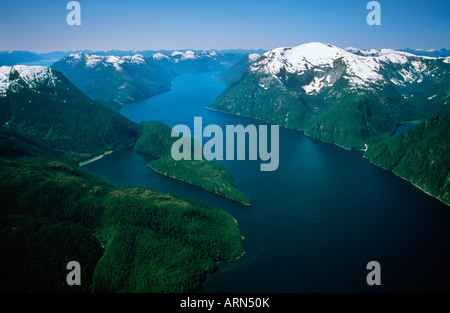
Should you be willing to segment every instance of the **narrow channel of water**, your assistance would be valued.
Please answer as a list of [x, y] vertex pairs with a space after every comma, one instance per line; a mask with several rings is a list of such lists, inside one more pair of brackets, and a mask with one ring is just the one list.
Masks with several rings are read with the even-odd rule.
[[[197, 187], [156, 174], [146, 166], [147, 158], [131, 150], [117, 151], [83, 167], [108, 179], [117, 184], [144, 187], [198, 199], [228, 212], [237, 219], [245, 240], [246, 254], [240, 260], [222, 265], [218, 273], [212, 275], [204, 285], [202, 292], [300, 292], [449, 291], [450, 265], [450, 208], [391, 173], [371, 165], [358, 151], [350, 151], [310, 138], [299, 132], [280, 128], [280, 165], [276, 172], [259, 172], [259, 161], [223, 161], [222, 163], [231, 174], [238, 188], [251, 197], [254, 206], [247, 207], [205, 191]], [[213, 78], [214, 73], [177, 76], [173, 82], [172, 90], [140, 102], [124, 106], [120, 113], [134, 121], [157, 120], [169, 125], [184, 124], [193, 127], [193, 116], [202, 116], [204, 125], [260, 124], [255, 120], [212, 111], [205, 109], [226, 87]], [[382, 286], [372, 288], [366, 284], [367, 262], [377, 260], [382, 267]]]

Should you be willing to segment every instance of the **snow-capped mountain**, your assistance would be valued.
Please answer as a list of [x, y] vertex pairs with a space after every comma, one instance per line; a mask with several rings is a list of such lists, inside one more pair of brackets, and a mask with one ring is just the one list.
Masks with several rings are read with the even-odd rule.
[[61, 72], [47, 67], [17, 65], [0, 67], [0, 123], [3, 127], [31, 137], [63, 152], [71, 159], [81, 159], [96, 155], [112, 149], [130, 147], [134, 146], [138, 133], [138, 126], [117, 113], [112, 111], [93, 101], [72, 84]]
[[196, 51], [188, 50], [186, 51], [173, 51], [166, 54], [159, 52], [155, 53], [152, 57], [155, 61], [168, 60], [174, 63], [177, 63], [181, 61], [192, 60], [197, 60], [207, 58], [217, 60], [218, 56], [219, 56], [217, 52], [213, 50], [209, 51]]
[[55, 86], [55, 80], [57, 77], [52, 69], [46, 67], [38, 66], [32, 66], [17, 65], [13, 66], [0, 66], [0, 97], [5, 97], [8, 90], [12, 90], [16, 91], [21, 88], [35, 88], [38, 84], [41, 85]]
[[402, 122], [422, 118], [450, 105], [450, 66], [448, 58], [435, 58], [420, 56], [388, 49], [366, 51], [354, 48], [341, 49], [335, 46], [315, 42], [289, 48], [279, 48], [266, 52], [233, 81], [211, 107], [218, 110], [245, 115], [275, 123], [286, 127], [305, 130], [309, 135], [350, 148], [364, 149], [365, 145], [376, 140], [385, 134], [389, 134]]
[[88, 67], [92, 68], [101, 65], [105, 67], [109, 66], [113, 66], [116, 70], [123, 70], [122, 65], [134, 64], [136, 65], [145, 63], [144, 57], [142, 55], [138, 54], [131, 56], [115, 56], [111, 55], [107, 56], [97, 55], [89, 55], [82, 52], [74, 54], [70, 54], [66, 56], [67, 62], [74, 63], [81, 63]]
[[174, 51], [161, 51], [154, 53], [151, 57], [154, 62], [166, 70], [174, 74], [195, 73], [218, 71], [223, 71], [238, 61], [243, 56], [241, 55], [229, 53], [221, 53], [218, 51], [213, 50], [203, 51], [195, 51], [191, 50], [181, 51], [176, 50]]
[[167, 72], [157, 65], [151, 59], [145, 58], [141, 55], [137, 54], [130, 56], [96, 55], [91, 55], [82, 52], [74, 54], [70, 54], [51, 66], [60, 71], [73, 83], [84, 92], [93, 98], [108, 96], [120, 103], [130, 103], [150, 97], [156, 94], [170, 89], [171, 83], [172, 75]]
[[[267, 74], [275, 78], [282, 70], [299, 77], [313, 71], [313, 77], [310, 82], [300, 86], [309, 94], [319, 93], [323, 88], [332, 86], [336, 80], [342, 77], [349, 82], [349, 88], [372, 88], [374, 84], [382, 85], [389, 81], [398, 85], [416, 82], [420, 83], [424, 76], [431, 75], [434, 69], [428, 69], [425, 60], [433, 58], [416, 56], [405, 52], [401, 52], [388, 49], [364, 51], [354, 48], [342, 49], [335, 46], [318, 43], [310, 43], [291, 48], [278, 48], [264, 54], [262, 59], [251, 66], [251, 71]], [[398, 66], [402, 67], [399, 78], [389, 77], [384, 73], [389, 66]]]

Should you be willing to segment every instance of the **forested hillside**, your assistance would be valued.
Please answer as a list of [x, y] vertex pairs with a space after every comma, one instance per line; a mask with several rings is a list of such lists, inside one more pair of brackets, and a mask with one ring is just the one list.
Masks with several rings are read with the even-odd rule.
[[[183, 292], [198, 288], [207, 275], [216, 269], [216, 262], [235, 259], [243, 253], [241, 235], [234, 220], [229, 214], [197, 201], [140, 188], [120, 187], [68, 164], [51, 150], [15, 133], [2, 130], [0, 134], [0, 239], [0, 291], [7, 292]], [[81, 286], [70, 286], [66, 284], [67, 262], [77, 260], [82, 268]]]

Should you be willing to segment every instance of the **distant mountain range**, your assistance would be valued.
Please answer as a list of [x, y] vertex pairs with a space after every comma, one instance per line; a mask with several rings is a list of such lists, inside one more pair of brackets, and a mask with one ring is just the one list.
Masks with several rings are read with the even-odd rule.
[[[3, 127], [60, 151], [65, 158], [76, 162], [83, 161], [102, 154], [106, 151], [133, 148], [154, 157], [155, 151], [162, 149], [163, 153], [155, 158], [151, 163], [154, 170], [171, 177], [188, 182], [225, 197], [250, 205], [252, 201], [235, 187], [231, 176], [220, 163], [205, 160], [201, 162], [187, 161], [174, 161], [171, 156], [171, 147], [175, 139], [171, 137], [171, 128], [161, 123], [149, 122], [139, 125], [129, 120], [120, 114], [106, 108], [88, 97], [67, 80], [59, 71], [47, 67], [18, 65], [10, 67], [0, 67], [0, 122]], [[133, 58], [128, 57], [108, 59], [110, 57], [88, 58], [88, 66], [101, 66], [105, 61], [119, 67]], [[141, 60], [137, 57], [131, 61], [141, 64]], [[215, 178], [212, 182], [202, 177]]]
[[167, 55], [169, 55], [174, 52], [180, 52], [193, 51], [197, 53], [215, 52], [219, 54], [232, 54], [242, 56], [251, 53], [257, 53], [261, 54], [267, 51], [262, 49], [251, 50], [243, 49], [231, 49], [219, 50], [215, 49], [205, 50], [183, 49], [171, 50], [166, 49], [154, 50], [109, 50], [105, 51], [93, 50], [84, 50], [62, 51], [55, 51], [44, 53], [39, 54], [41, 57], [46, 58], [54, 59], [55, 58], [62, 58], [70, 54], [75, 54], [81, 52], [88, 54], [107, 56], [111, 55], [116, 56], [128, 56], [138, 54], [142, 55], [145, 57], [150, 57], [157, 53], [161, 53]]
[[[38, 60], [39, 55], [20, 52], [0, 53], [0, 62], [11, 63], [0, 67], [0, 196], [0, 253], [2, 260], [0, 271], [0, 290], [7, 292], [151, 292], [161, 293], [194, 291], [217, 267], [217, 263], [236, 259], [245, 251], [236, 221], [227, 213], [197, 201], [140, 188], [118, 186], [78, 168], [78, 162], [111, 150], [134, 148], [150, 156], [149, 166], [169, 176], [188, 181], [183, 175], [188, 175], [192, 183], [225, 196], [224, 187], [235, 192], [232, 178], [223, 167], [204, 162], [202, 169], [186, 163], [174, 166], [167, 152], [173, 141], [170, 128], [157, 122], [136, 124], [114, 111], [116, 103], [136, 101], [168, 89], [174, 75], [216, 70], [221, 80], [229, 83], [226, 89], [210, 108], [256, 118], [294, 129], [304, 130], [310, 136], [351, 149], [366, 149], [364, 156], [376, 165], [393, 172], [450, 206], [450, 57], [432, 57], [390, 50], [343, 49], [320, 43], [311, 43], [291, 48], [278, 48], [267, 52], [167, 51], [115, 55], [123, 52], [113, 51], [104, 55], [80, 52], [67, 55], [52, 68], [14, 64]], [[65, 284], [65, 266], [72, 259], [82, 263], [83, 285], [70, 287]], [[397, 135], [392, 135], [400, 124], [414, 120], [416, 125]], [[215, 187], [212, 183], [219, 183], [219, 193]], [[69, 74], [69, 79], [56, 67]], [[89, 97], [100, 99], [103, 105]]]
[[96, 56], [113, 57], [126, 57], [139, 55], [148, 60], [160, 61], [160, 65], [164, 65], [165, 69], [175, 74], [190, 73], [195, 73], [207, 71], [222, 71], [238, 62], [243, 56], [252, 53], [262, 54], [266, 51], [261, 49], [253, 50], [236, 49], [218, 50], [190, 50], [185, 50], [119, 50], [97, 51], [86, 50], [66, 51], [56, 51], [40, 54], [27, 51], [0, 51], [0, 66], [5, 65], [19, 65], [39, 60], [59, 60], [71, 55], [76, 55], [80, 54]]
[[33, 61], [42, 60], [44, 57], [36, 53], [27, 51], [0, 51], [0, 66], [6, 65], [7, 66], [15, 65]]
[[[79, 169], [78, 162], [107, 151], [134, 147], [141, 134], [141, 126], [92, 100], [76, 87], [58, 70], [40, 66], [0, 66], [0, 202], [0, 253], [2, 260], [0, 271], [0, 292], [185, 292], [197, 289], [208, 275], [217, 269], [217, 262], [233, 260], [243, 254], [242, 236], [234, 219], [227, 213], [197, 201], [140, 188], [117, 186], [102, 178]], [[234, 186], [231, 177], [221, 165], [212, 161], [205, 161], [206, 168], [196, 170], [189, 167], [190, 174], [198, 179], [206, 174], [208, 178], [220, 175], [229, 178], [220, 187]], [[71, 287], [64, 283], [66, 274], [61, 271], [71, 259], [82, 263], [82, 286]], [[162, 132], [143, 129], [146, 136], [160, 136], [171, 141], [169, 126], [160, 125], [169, 131]], [[146, 148], [156, 151], [161, 143], [143, 138]], [[123, 66], [119, 61], [112, 65]]]
[[[319, 43], [309, 43], [291, 48], [278, 48], [265, 53], [253, 62], [244, 58], [241, 63], [250, 65], [239, 74], [235, 74], [225, 90], [209, 108], [216, 110], [251, 117], [294, 129], [303, 130], [309, 136], [350, 149], [366, 150], [365, 156], [377, 165], [394, 172], [430, 194], [449, 204], [450, 182], [449, 170], [450, 158], [449, 148], [450, 128], [448, 121], [450, 102], [450, 57], [430, 57], [386, 49], [378, 50], [363, 50], [355, 48], [342, 49], [335, 46]], [[413, 120], [417, 124], [397, 136], [392, 136], [398, 127]]]
[[[45, 53], [39, 53], [28, 51], [18, 51], [14, 50], [8, 51], [0, 51], [0, 66], [5, 65], [18, 65], [24, 62], [29, 62], [44, 59], [61, 59], [70, 54], [76, 54], [81, 52], [87, 54], [106, 56], [131, 56], [137, 54], [139, 54], [145, 57], [150, 57], [158, 53], [169, 55], [175, 52], [180, 52], [193, 51], [196, 53], [203, 53], [208, 51], [223, 55], [233, 55], [238, 58], [250, 54], [264, 54], [268, 50], [260, 49], [223, 49], [219, 50], [215, 49], [207, 50], [191, 50], [187, 49], [181, 50], [134, 50], [109, 50], [105, 51], [93, 50], [54, 51]], [[398, 49], [396, 50], [417, 55], [435, 57], [445, 57], [450, 56], [450, 49], [445, 48], [437, 49], [417, 49], [408, 48], [404, 49]], [[353, 49], [350, 46], [348, 49]]]
[[121, 115], [110, 110], [93, 101], [67, 80], [65, 76], [58, 71], [47, 67], [16, 65], [18, 66], [0, 66], [0, 122], [3, 127], [27, 136], [56, 149], [63, 152], [67, 158], [77, 161], [101, 154], [105, 151], [133, 147], [139, 135], [138, 125], [130, 121]]
[[386, 49], [365, 51], [361, 50], [348, 51], [335, 46], [318, 43], [311, 43], [291, 48], [277, 48], [266, 53], [229, 84], [224, 92], [210, 107], [217, 110], [247, 116], [274, 123], [289, 128], [304, 130], [308, 135], [350, 149], [365, 149], [366, 145], [377, 141], [393, 133], [397, 126], [407, 121], [421, 119], [450, 105], [450, 58], [441, 58], [421, 57], [404, 52], [400, 52]]
[[91, 55], [82, 52], [75, 54], [70, 54], [52, 65], [52, 68], [56, 69], [63, 73], [72, 83], [88, 95], [94, 98], [104, 96], [108, 96], [120, 103], [130, 103], [150, 97], [158, 93], [169, 90], [171, 85], [170, 82], [173, 76], [150, 60], [138, 54], [131, 56], [111, 56]]
[[130, 103], [145, 99], [170, 89], [172, 77], [181, 74], [208, 72], [220, 72], [235, 64], [243, 56], [239, 54], [221, 54], [214, 51], [188, 51], [171, 51], [157, 52], [145, 57], [139, 53], [129, 56], [104, 55], [88, 54], [81, 52], [68, 55], [52, 65], [51, 67], [60, 71], [76, 86], [88, 95], [110, 108], [117, 111], [122, 104]]
[[400, 49], [399, 51], [407, 52], [413, 54], [421, 56], [438, 57], [446, 57], [450, 56], [450, 49], [443, 48], [441, 49], [436, 49], [438, 50], [432, 49]]
[[[446, 57], [450, 56], [450, 49], [443, 48], [441, 49], [412, 49], [409, 48], [405, 49], [398, 49], [395, 51], [410, 53], [408, 54], [413, 54], [418, 56], [439, 57]], [[362, 55], [369, 55], [370, 53], [374, 53], [376, 54], [378, 50], [373, 49], [367, 50], [360, 49], [352, 47], [348, 47], [344, 49], [355, 54]]]
[[152, 60], [166, 70], [176, 75], [181, 74], [221, 71], [223, 71], [233, 65], [242, 58], [242, 54], [230, 53], [222, 53], [214, 50], [202, 51], [187, 50], [185, 51], [164, 51], [155, 53], [151, 56]]
[[[448, 201], [448, 178], [434, 175], [436, 167], [422, 167], [419, 177], [411, 171], [418, 169], [415, 159], [408, 156], [405, 162], [408, 166], [392, 166], [391, 160], [401, 160], [407, 155], [391, 154], [393, 147], [403, 146], [398, 142], [408, 142], [408, 147], [414, 147], [410, 155], [419, 150], [436, 152], [439, 157], [431, 159], [432, 164], [445, 164], [450, 162], [441, 139], [448, 137], [448, 128], [427, 123], [426, 136], [437, 140], [423, 140], [425, 135], [417, 131], [424, 124], [420, 123], [398, 136], [391, 136], [399, 126], [407, 122], [424, 120], [439, 111], [450, 108], [450, 57], [431, 57], [386, 49], [378, 50], [345, 49], [321, 43], [309, 43], [291, 48], [277, 48], [262, 54], [252, 53], [243, 54], [188, 50], [151, 52], [145, 57], [139, 54], [124, 56], [86, 54], [82, 52], [68, 55], [54, 65], [68, 76], [72, 84], [59, 71], [42, 67], [4, 66], [0, 68], [0, 121], [5, 127], [30, 136], [58, 149], [74, 160], [86, 159], [103, 151], [135, 146], [140, 130], [138, 125], [109, 110], [102, 108], [98, 102], [117, 111], [117, 103], [133, 102], [169, 89], [171, 80], [175, 75], [208, 71], [218, 71], [217, 77], [228, 85], [224, 92], [210, 105], [211, 109], [252, 117], [289, 128], [303, 130], [307, 135], [350, 149], [366, 150], [366, 154], [374, 163], [391, 170], [444, 201]], [[422, 145], [416, 147], [411, 143], [411, 138]], [[98, 100], [90, 99], [81, 91]]]

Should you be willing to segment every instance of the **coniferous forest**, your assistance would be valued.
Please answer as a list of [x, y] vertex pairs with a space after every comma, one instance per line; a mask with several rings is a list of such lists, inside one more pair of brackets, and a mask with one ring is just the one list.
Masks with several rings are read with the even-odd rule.
[[[196, 289], [209, 273], [215, 272], [217, 262], [235, 259], [243, 253], [242, 238], [235, 222], [229, 214], [197, 201], [140, 188], [120, 187], [69, 164], [51, 150], [12, 132], [2, 131], [0, 135], [0, 170], [2, 178], [0, 192], [1, 210], [0, 214], [1, 231], [0, 254], [2, 258], [0, 290], [5, 292], [183, 292]], [[66, 263], [76, 259], [82, 266], [82, 285], [72, 288], [66, 284]]]

